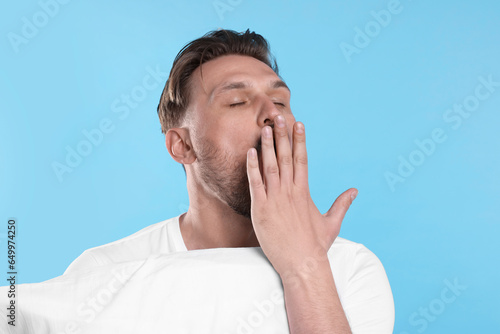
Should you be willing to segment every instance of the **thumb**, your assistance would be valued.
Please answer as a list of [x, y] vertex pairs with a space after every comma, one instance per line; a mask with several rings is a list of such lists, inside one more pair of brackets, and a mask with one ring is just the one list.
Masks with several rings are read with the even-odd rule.
[[344, 218], [347, 211], [354, 200], [358, 194], [358, 190], [355, 188], [350, 188], [341, 194], [334, 202], [328, 211], [324, 215], [325, 218], [327, 218], [328, 222], [334, 225], [338, 225], [338, 229], [340, 230], [340, 226]]

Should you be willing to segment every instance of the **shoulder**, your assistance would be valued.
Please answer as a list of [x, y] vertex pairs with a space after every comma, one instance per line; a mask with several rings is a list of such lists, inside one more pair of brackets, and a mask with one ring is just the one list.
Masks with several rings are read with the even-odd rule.
[[169, 225], [177, 222], [179, 217], [174, 217], [148, 226], [126, 237], [107, 244], [85, 250], [81, 255], [72, 262], [66, 270], [64, 274], [87, 269], [112, 263], [117, 263], [142, 259], [147, 258], [149, 255], [157, 253], [167, 253], [174, 247], [168, 243], [168, 229]]
[[364, 245], [341, 237], [337, 237], [328, 252], [328, 257], [332, 260], [343, 267], [343, 270], [348, 269], [346, 268], [353, 269], [356, 265], [357, 267], [376, 262], [380, 262], [376, 255], [372, 252]]
[[341, 272], [341, 279], [347, 284], [354, 282], [360, 277], [366, 278], [369, 277], [372, 279], [376, 278], [380, 281], [388, 282], [384, 267], [379, 258], [369, 249], [365, 245], [342, 238], [338, 237], [332, 245], [328, 253], [329, 258], [332, 266], [332, 270]]
[[350, 323], [353, 332], [366, 333], [392, 333], [395, 315], [394, 304], [392, 292], [383, 264], [377, 256], [363, 244], [338, 237], [333, 244], [328, 253], [336, 283], [342, 292], [341, 301]]

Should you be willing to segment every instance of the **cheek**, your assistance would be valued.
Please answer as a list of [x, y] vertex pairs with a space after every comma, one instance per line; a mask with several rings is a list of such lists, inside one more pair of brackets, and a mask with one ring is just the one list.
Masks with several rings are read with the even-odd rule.
[[228, 162], [237, 163], [239, 164], [242, 161], [246, 161], [246, 155], [249, 148], [255, 146], [256, 144], [255, 134], [250, 134], [242, 129], [228, 128], [218, 128], [217, 132], [207, 133], [207, 138], [210, 138], [211, 144], [215, 146], [220, 153]]
[[255, 146], [260, 136], [260, 128], [255, 124], [253, 124], [252, 119], [248, 119], [241, 117], [240, 118], [228, 123], [225, 127], [224, 132], [220, 134], [226, 140], [227, 147], [231, 148], [231, 152], [236, 152], [243, 153], [246, 157], [246, 153], [249, 148]]
[[247, 117], [247, 115], [239, 114], [230, 115], [226, 114], [221, 117], [215, 116], [205, 120], [204, 124], [200, 123], [197, 139], [200, 142], [204, 140], [209, 139], [211, 143], [215, 145], [219, 151], [225, 155], [227, 159], [239, 161], [246, 160], [246, 155], [249, 148], [255, 147], [260, 137], [260, 129], [257, 125], [253, 117]]

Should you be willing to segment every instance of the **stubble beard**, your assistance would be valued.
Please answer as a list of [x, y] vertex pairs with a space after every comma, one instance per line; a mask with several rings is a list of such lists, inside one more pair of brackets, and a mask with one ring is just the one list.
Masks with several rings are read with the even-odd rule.
[[[220, 150], [212, 143], [208, 140], [204, 140], [197, 153], [197, 157], [200, 167], [199, 172], [201, 178], [210, 189], [236, 213], [244, 217], [251, 219], [251, 199], [246, 164], [246, 157], [241, 160], [239, 160], [234, 156]], [[260, 141], [254, 146], [259, 153], [261, 149], [261, 145]]]

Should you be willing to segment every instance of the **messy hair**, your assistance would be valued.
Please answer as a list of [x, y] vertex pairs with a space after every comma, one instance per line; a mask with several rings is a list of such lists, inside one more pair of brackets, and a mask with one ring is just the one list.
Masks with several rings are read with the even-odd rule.
[[269, 66], [278, 75], [278, 67], [275, 59], [271, 54], [269, 45], [265, 38], [254, 32], [247, 31], [239, 33], [232, 30], [218, 30], [209, 32], [202, 37], [192, 41], [182, 48], [175, 59], [167, 81], [161, 96], [157, 110], [161, 125], [161, 129], [164, 134], [171, 128], [179, 126], [185, 115], [190, 99], [190, 86], [189, 88], [191, 74], [202, 64], [221, 56], [228, 55], [241, 55], [253, 57]]

